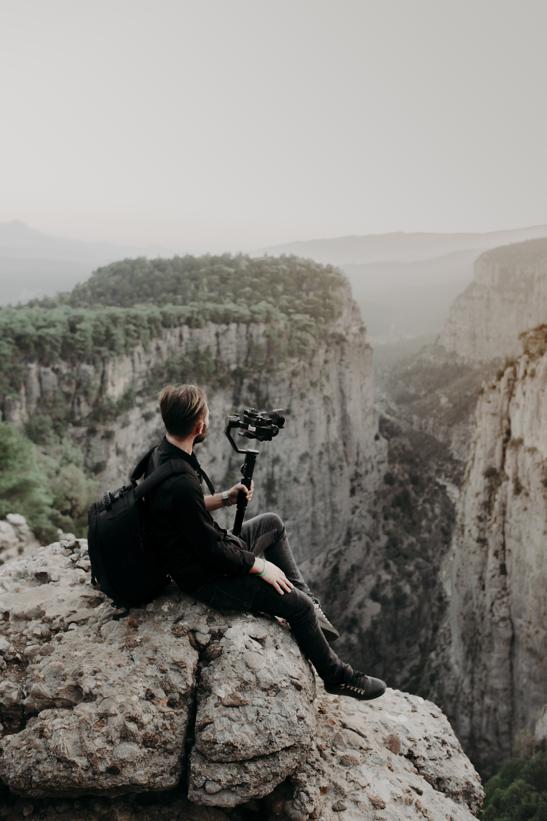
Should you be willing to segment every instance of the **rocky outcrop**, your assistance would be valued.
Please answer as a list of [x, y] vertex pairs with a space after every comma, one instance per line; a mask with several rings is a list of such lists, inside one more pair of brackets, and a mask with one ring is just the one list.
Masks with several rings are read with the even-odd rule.
[[[260, 781], [267, 792], [296, 765], [303, 750], [308, 748], [314, 724], [311, 706], [314, 680], [286, 631], [278, 630], [271, 637], [261, 624], [249, 625], [249, 632], [215, 624], [215, 618], [207, 620], [204, 608], [175, 596], [160, 600], [124, 619], [114, 620], [111, 605], [88, 584], [88, 562], [85, 543], [60, 542], [6, 566], [1, 578], [3, 608], [9, 619], [3, 632], [4, 675], [1, 690], [2, 719], [10, 733], [3, 740], [0, 775], [12, 790], [31, 796], [150, 791], [172, 789], [181, 781], [183, 750], [191, 715], [196, 736], [192, 751], [190, 793], [204, 803], [231, 805], [246, 799], [245, 781]], [[262, 772], [264, 746], [268, 748], [268, 780]], [[266, 692], [271, 713], [258, 716]], [[199, 677], [200, 705], [194, 718], [196, 684]], [[260, 740], [249, 728], [257, 720], [262, 731]], [[272, 673], [278, 652], [286, 663]]]
[[4, 519], [0, 519], [0, 565], [6, 561], [22, 554], [28, 549], [36, 548], [38, 543], [29, 527], [25, 517], [19, 514], [10, 513]]
[[443, 714], [433, 703], [391, 689], [377, 702], [365, 703], [329, 695], [296, 644], [286, 622], [267, 615], [213, 610], [174, 590], [124, 618], [88, 583], [88, 560], [85, 540], [65, 540], [9, 561], [0, 570], [0, 586], [3, 618], [0, 622], [0, 715], [2, 738], [0, 745], [1, 818], [13, 818], [35, 814], [42, 818], [158, 818], [176, 816], [199, 819], [231, 818], [231, 807], [257, 807], [262, 818], [312, 819], [400, 818], [471, 819], [483, 796], [480, 782]]
[[435, 681], [433, 696], [444, 707], [468, 753], [487, 773], [502, 759], [523, 749], [535, 732], [540, 734], [547, 698], [547, 617], [545, 594], [547, 579], [547, 558], [545, 550], [547, 505], [547, 328], [545, 324], [522, 335], [523, 353], [491, 384], [485, 387], [475, 410], [475, 430], [465, 474], [452, 544], [441, 574], [450, 608], [431, 665]]
[[469, 363], [484, 362], [502, 359], [520, 354], [518, 334], [543, 322], [547, 317], [547, 237], [501, 246], [482, 254], [475, 263], [473, 280], [454, 302], [444, 327], [437, 340], [438, 345]]

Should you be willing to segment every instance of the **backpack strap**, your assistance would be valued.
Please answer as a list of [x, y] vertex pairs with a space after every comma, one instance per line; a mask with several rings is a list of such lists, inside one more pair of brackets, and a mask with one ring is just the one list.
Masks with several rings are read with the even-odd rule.
[[145, 454], [141, 457], [129, 475], [129, 479], [133, 484], [140, 478], [144, 475], [149, 459], [152, 453], [159, 445], [155, 444], [147, 450]]
[[211, 494], [215, 494], [215, 490], [214, 486], [204, 470], [199, 465], [199, 471], [201, 476], [202, 476], [206, 483], [209, 490], [210, 490]]
[[[180, 460], [168, 460], [149, 474], [138, 487], [140, 488], [161, 470], [171, 464], [170, 470], [164, 470], [159, 479], [146, 486], [146, 491], [148, 491], [162, 481], [175, 473], [182, 472], [181, 465], [183, 465]], [[151, 454], [159, 445], [153, 445], [141, 458], [137, 463], [129, 476], [130, 481], [134, 484], [145, 474]], [[215, 494], [216, 491], [212, 482], [195, 457], [194, 458], [194, 467], [203, 478], [211, 494]], [[139, 498], [144, 495], [144, 491], [137, 497]]]

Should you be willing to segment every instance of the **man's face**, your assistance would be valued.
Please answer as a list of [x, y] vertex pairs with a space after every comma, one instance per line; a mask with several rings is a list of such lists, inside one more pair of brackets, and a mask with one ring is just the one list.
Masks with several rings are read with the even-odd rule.
[[209, 410], [206, 406], [206, 411], [204, 419], [202, 420], [204, 423], [203, 430], [194, 437], [194, 444], [198, 443], [203, 442], [206, 437], [208, 433], [209, 427]]

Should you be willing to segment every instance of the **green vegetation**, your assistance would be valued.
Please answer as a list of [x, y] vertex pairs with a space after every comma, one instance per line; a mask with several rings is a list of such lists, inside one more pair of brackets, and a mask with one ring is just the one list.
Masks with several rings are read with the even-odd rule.
[[[323, 266], [311, 260], [289, 255], [253, 258], [245, 255], [222, 254], [196, 257], [191, 255], [177, 256], [171, 259], [128, 259], [100, 268], [85, 282], [55, 300], [76, 307], [96, 308], [99, 304], [129, 307], [141, 304], [192, 306], [209, 309], [224, 316], [212, 321], [253, 321], [297, 314], [310, 317], [316, 321], [327, 321], [336, 315], [337, 303], [334, 292], [345, 280], [344, 275], [332, 266]], [[49, 300], [42, 300], [41, 304], [47, 304]]]
[[480, 817], [484, 821], [547, 821], [547, 752], [538, 752], [530, 758], [522, 759], [513, 759], [505, 763], [496, 775], [489, 779], [485, 786], [486, 796]]
[[10, 513], [19, 513], [25, 516], [36, 533], [51, 535], [49, 528], [49, 513], [52, 501], [52, 496], [37, 464], [35, 449], [30, 441], [12, 426], [2, 422], [0, 426], [0, 518]]
[[42, 454], [30, 439], [7, 422], [0, 422], [0, 519], [10, 513], [22, 513], [37, 537], [48, 542], [56, 538], [57, 528], [84, 536], [87, 525], [87, 510], [96, 497], [98, 484], [86, 476], [81, 452], [68, 442], [58, 443], [52, 436], [42, 440], [48, 448]]
[[46, 454], [40, 453], [32, 441], [10, 424], [0, 421], [0, 519], [11, 512], [24, 515], [35, 534], [44, 541], [51, 541], [57, 537], [57, 527], [83, 536], [87, 523], [87, 510], [96, 495], [97, 484], [86, 477], [80, 452], [67, 442], [59, 444], [51, 439], [45, 430], [41, 432], [43, 442], [48, 445]]
[[[0, 396], [17, 395], [28, 361], [51, 367], [60, 360], [70, 363], [92, 363], [128, 353], [139, 343], [146, 347], [166, 329], [183, 326], [198, 328], [208, 323], [267, 323], [270, 341], [277, 339], [277, 348], [269, 347], [272, 356], [303, 355], [311, 349], [328, 324], [341, 310], [345, 277], [338, 269], [293, 256], [254, 258], [226, 255], [126, 260], [98, 269], [85, 283], [58, 297], [34, 300], [23, 306], [0, 309]], [[272, 335], [273, 323], [278, 331]]]

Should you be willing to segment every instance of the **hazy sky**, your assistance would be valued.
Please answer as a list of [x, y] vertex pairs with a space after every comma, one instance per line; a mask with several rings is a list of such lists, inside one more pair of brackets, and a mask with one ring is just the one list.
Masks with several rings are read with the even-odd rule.
[[0, 72], [1, 82], [0, 221], [18, 218], [48, 233], [142, 244], [158, 243], [180, 251], [238, 251], [293, 239], [399, 230], [493, 230], [547, 222], [547, 47], [547, 3], [542, 0], [115, 0], [0, 0]]

